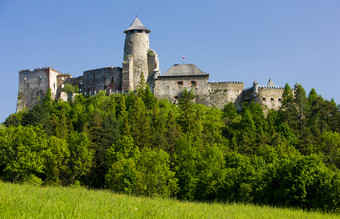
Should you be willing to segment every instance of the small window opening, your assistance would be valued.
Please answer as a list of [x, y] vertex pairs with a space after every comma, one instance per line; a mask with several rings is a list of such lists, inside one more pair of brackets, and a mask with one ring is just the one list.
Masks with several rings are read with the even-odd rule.
[[261, 99], [264, 101], [266, 101], [266, 98], [264, 97]]
[[274, 98], [271, 98], [271, 101], [274, 101]]
[[281, 98], [277, 98], [279, 99], [277, 100], [281, 102]]
[[177, 85], [183, 85], [183, 81], [179, 81], [178, 80]]
[[108, 88], [106, 87], [108, 86], [104, 85], [104, 89]]
[[197, 85], [196, 81], [191, 81], [191, 86], [196, 86]]
[[179, 99], [179, 96], [174, 96], [174, 99]]

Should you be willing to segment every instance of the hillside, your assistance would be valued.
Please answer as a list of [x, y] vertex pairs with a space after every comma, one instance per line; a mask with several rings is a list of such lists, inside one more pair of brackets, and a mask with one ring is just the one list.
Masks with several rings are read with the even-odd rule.
[[325, 100], [312, 89], [307, 96], [301, 84], [293, 91], [287, 84], [284, 90], [281, 109], [277, 111], [272, 110], [265, 116], [260, 105], [252, 102], [244, 104], [241, 110], [230, 103], [225, 105], [223, 109], [211, 108], [191, 102], [195, 95], [185, 89], [177, 106], [165, 100], [157, 100], [145, 84], [141, 83], [137, 91], [107, 96], [104, 91], [92, 96], [77, 95], [73, 102], [53, 101], [49, 92], [31, 111], [24, 111], [11, 115], [0, 128], [0, 179], [7, 182], [26, 182], [39, 185], [60, 185], [64, 186], [79, 185], [90, 188], [101, 189], [109, 189], [115, 192], [133, 195], [168, 197], [186, 201], [240, 202], [309, 209], [319, 209], [326, 212], [340, 212], [340, 117], [339, 106], [333, 101]]
[[28, 185], [22, 185], [0, 182], [0, 218], [83, 218], [169, 218], [337, 218], [337, 215], [325, 214], [318, 212], [306, 212], [301, 210], [291, 209], [284, 209], [262, 206], [239, 204], [221, 204], [215, 203], [211, 204], [203, 203], [186, 202], [168, 199], [140, 197], [116, 194], [106, 190], [88, 190], [84, 188], [44, 187], [39, 187]]

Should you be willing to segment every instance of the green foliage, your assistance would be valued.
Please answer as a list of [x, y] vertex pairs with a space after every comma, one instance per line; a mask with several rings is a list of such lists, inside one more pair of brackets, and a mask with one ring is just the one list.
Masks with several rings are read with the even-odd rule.
[[177, 192], [177, 179], [174, 177], [175, 173], [170, 170], [170, 162], [169, 155], [161, 149], [153, 150], [146, 148], [141, 151], [141, 155], [139, 161], [137, 165], [136, 193], [149, 196], [159, 195], [165, 197], [174, 196]]
[[171, 104], [168, 100], [159, 100], [155, 98], [142, 75], [136, 92], [107, 96], [104, 91], [92, 96], [77, 95], [72, 102], [52, 101], [50, 89], [42, 100], [30, 111], [26, 110], [10, 115], [0, 128], [0, 179], [12, 182], [26, 182], [37, 185], [63, 185], [75, 187], [82, 185], [92, 188], [108, 188], [116, 192], [139, 195], [152, 196], [174, 197], [182, 200], [238, 202], [287, 206], [309, 209], [320, 209], [324, 211], [339, 212], [340, 188], [340, 136], [340, 107], [333, 101], [324, 100], [313, 88], [308, 96], [301, 85], [297, 85], [293, 91], [287, 83], [284, 89], [281, 108], [277, 111], [271, 110], [265, 115], [260, 105], [252, 102], [243, 105], [241, 109], [237, 109], [232, 103], [227, 103], [222, 110], [194, 103], [193, 91], [184, 90], [178, 105]]
[[78, 88], [69, 83], [65, 83], [63, 88], [61, 89], [65, 92], [70, 93], [74, 93], [78, 92]]
[[39, 176], [42, 176], [45, 170], [44, 161], [44, 157], [45, 151], [48, 147], [48, 142], [45, 134], [40, 126], [34, 127], [27, 127], [20, 126], [16, 127], [10, 127], [0, 130], [0, 167], [1, 179], [14, 182], [22, 182], [31, 181], [35, 182], [39, 181]]

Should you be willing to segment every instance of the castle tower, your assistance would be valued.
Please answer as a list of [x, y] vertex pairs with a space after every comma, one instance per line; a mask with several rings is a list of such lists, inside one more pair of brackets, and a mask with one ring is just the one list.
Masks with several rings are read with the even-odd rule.
[[137, 17], [136, 17], [130, 27], [123, 32], [126, 34], [124, 50], [124, 57], [122, 73], [122, 90], [135, 90], [140, 80], [142, 71], [145, 78], [145, 81], [148, 81], [149, 77], [148, 53], [150, 49], [149, 48], [149, 35], [148, 35], [151, 31], [146, 28]]

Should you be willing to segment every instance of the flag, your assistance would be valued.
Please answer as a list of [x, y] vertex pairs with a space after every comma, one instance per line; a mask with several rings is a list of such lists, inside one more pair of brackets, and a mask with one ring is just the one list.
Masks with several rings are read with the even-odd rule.
[[185, 56], [183, 55], [182, 57], [184, 61], [185, 57]]

